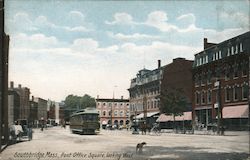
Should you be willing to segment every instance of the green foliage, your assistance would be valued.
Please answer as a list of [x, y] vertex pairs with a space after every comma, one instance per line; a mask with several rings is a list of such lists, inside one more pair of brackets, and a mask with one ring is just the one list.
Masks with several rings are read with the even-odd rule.
[[73, 112], [77, 110], [86, 108], [91, 107], [95, 107], [96, 105], [95, 100], [96, 99], [92, 97], [87, 94], [86, 94], [82, 97], [76, 95], [72, 95], [72, 94], [67, 96], [64, 102], [65, 104], [65, 110], [67, 110], [67, 111], [72, 113]]
[[160, 111], [163, 113], [168, 114], [172, 114], [174, 117], [179, 115], [183, 115], [183, 112], [187, 110], [187, 100], [183, 94], [184, 92], [183, 93], [182, 89], [173, 88], [169, 88], [169, 89], [163, 91], [160, 97], [161, 99]]

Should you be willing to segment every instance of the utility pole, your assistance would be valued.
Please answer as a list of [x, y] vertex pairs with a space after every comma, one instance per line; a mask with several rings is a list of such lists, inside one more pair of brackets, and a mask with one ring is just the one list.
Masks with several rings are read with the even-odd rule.
[[218, 79], [215, 83], [214, 85], [217, 87], [218, 87], [218, 98], [217, 96], [218, 100], [217, 99], [218, 103], [218, 107], [217, 120], [217, 134], [220, 135], [224, 135], [224, 131], [223, 120], [222, 110], [221, 97], [221, 79]]

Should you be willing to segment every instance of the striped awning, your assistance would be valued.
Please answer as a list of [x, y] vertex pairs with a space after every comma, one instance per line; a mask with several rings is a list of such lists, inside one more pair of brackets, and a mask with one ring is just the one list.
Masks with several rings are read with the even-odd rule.
[[249, 106], [247, 105], [240, 105], [238, 106], [233, 106], [227, 107], [223, 107], [222, 111], [223, 117], [224, 118], [248, 118], [249, 116]]
[[[183, 115], [179, 116], [175, 116], [175, 121], [192, 120], [192, 112], [184, 112]], [[160, 122], [174, 121], [174, 119], [173, 115], [169, 115], [161, 114], [157, 120], [155, 121]]]

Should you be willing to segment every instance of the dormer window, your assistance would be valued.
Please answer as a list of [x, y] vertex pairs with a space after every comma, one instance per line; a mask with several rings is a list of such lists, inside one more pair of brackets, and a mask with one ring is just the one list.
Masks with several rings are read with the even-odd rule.
[[243, 52], [243, 46], [241, 42], [240, 45], [240, 52]]
[[235, 48], [235, 54], [239, 53], [238, 52], [238, 45], [236, 45]]
[[230, 56], [230, 48], [228, 48], [227, 56]]

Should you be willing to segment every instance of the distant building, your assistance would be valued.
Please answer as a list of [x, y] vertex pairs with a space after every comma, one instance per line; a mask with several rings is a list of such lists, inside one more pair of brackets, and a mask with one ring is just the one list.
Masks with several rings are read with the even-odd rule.
[[20, 115], [20, 97], [18, 93], [19, 92], [17, 92], [13, 90], [9, 89], [8, 94], [8, 122], [9, 126], [14, 124], [14, 122], [18, 120]]
[[123, 127], [125, 128], [130, 122], [130, 112], [129, 108], [130, 108], [129, 100], [127, 99], [123, 99], [123, 97], [120, 98], [122, 99], [100, 99], [99, 96], [96, 100], [96, 107], [99, 113], [100, 119], [100, 123], [104, 129], [105, 127], [106, 129], [107, 124], [118, 127]]
[[29, 101], [30, 95], [30, 89], [26, 87], [22, 87], [21, 84], [17, 85], [19, 86], [15, 88], [14, 86], [14, 82], [10, 82], [10, 89], [17, 92], [19, 94], [20, 98], [20, 109], [19, 114], [20, 112], [19, 119], [29, 119], [30, 113], [30, 105]]
[[53, 121], [54, 124], [61, 124], [64, 120], [64, 104], [60, 102], [56, 102], [54, 101], [48, 100], [47, 108], [48, 116], [47, 118]]
[[48, 119], [47, 112], [47, 100], [42, 99], [42, 98], [37, 97], [35, 98], [34, 99], [34, 100], [37, 104], [38, 102], [38, 110], [37, 108], [38, 112], [37, 117], [39, 121], [42, 120], [46, 120]]
[[38, 112], [38, 103], [34, 101], [34, 96], [32, 96], [32, 99], [30, 101], [30, 116], [29, 121], [34, 125], [32, 126], [37, 127], [38, 123], [39, 123]]
[[200, 126], [206, 127], [213, 123], [217, 123], [219, 118], [222, 120], [222, 125], [226, 126], [226, 129], [237, 129], [235, 130], [247, 129], [249, 125], [249, 106], [248, 102], [249, 92], [249, 70], [250, 40], [250, 32], [245, 33], [224, 41], [218, 44], [214, 44], [210, 46], [207, 46], [207, 39], [204, 39], [204, 50], [196, 54], [195, 55], [195, 59], [193, 67], [193, 77], [194, 81], [193, 86], [193, 120], [197, 127]]

